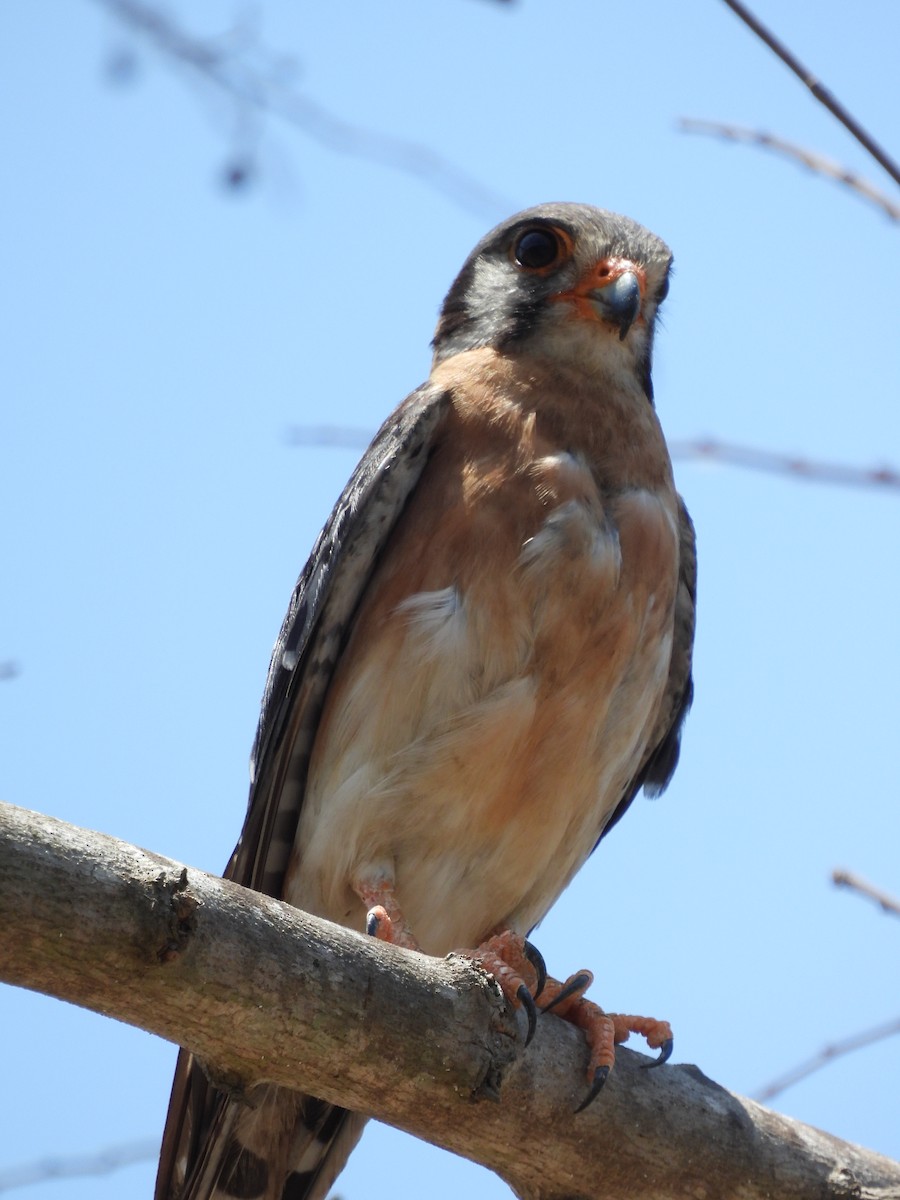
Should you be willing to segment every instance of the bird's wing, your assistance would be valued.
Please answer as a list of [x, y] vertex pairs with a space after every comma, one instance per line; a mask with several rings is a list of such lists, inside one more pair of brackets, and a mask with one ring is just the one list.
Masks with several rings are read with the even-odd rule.
[[[251, 789], [243, 831], [226, 870], [227, 879], [279, 897], [303, 802], [307, 767], [322, 705], [357, 607], [380, 552], [425, 467], [438, 426], [448, 406], [449, 393], [427, 383], [411, 394], [383, 425], [363, 457], [332, 512], [297, 583], [271, 659], [251, 761]], [[233, 1150], [230, 1135], [242, 1106], [210, 1083], [199, 1062], [183, 1049], [178, 1059], [161, 1152], [154, 1200], [208, 1200]], [[348, 1140], [350, 1115], [316, 1110], [317, 1136], [324, 1150]], [[233, 1194], [256, 1196], [255, 1190]]]
[[694, 528], [683, 500], [679, 496], [679, 583], [676, 595], [672, 651], [667, 685], [648, 750], [640, 769], [604, 828], [598, 843], [621, 818], [642, 787], [650, 797], [658, 795], [666, 788], [674, 773], [679, 759], [681, 730], [693, 698], [692, 659], [695, 627], [697, 564]]

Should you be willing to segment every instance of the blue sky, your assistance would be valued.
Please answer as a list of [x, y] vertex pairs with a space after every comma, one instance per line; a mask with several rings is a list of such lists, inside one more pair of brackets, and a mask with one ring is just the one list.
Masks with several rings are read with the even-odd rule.
[[[220, 35], [243, 11], [257, 14], [257, 36], [297, 92], [343, 120], [430, 147], [498, 198], [466, 207], [422, 180], [320, 143], [278, 120], [239, 110], [123, 30], [98, 2], [34, 0], [0, 9], [0, 117], [3, 151], [0, 395], [1, 659], [18, 663], [18, 677], [0, 684], [2, 798], [116, 835], [209, 871], [222, 868], [242, 824], [249, 752], [269, 651], [297, 574], [358, 453], [289, 444], [291, 426], [328, 423], [372, 429], [427, 373], [436, 308], [466, 254], [487, 228], [519, 207], [551, 199], [582, 200], [631, 214], [670, 242], [677, 264], [654, 369], [659, 413], [671, 440], [703, 436], [863, 466], [900, 462], [897, 228], [851, 193], [762, 152], [677, 132], [679, 116], [705, 117], [767, 130], [833, 158], [890, 189], [874, 164], [719, 2], [604, 4], [584, 0], [305, 5], [172, 2], [167, 11], [195, 35]], [[900, 663], [897, 493], [819, 485], [682, 460], [675, 471], [698, 528], [700, 584], [696, 699], [676, 780], [660, 801], [640, 800], [558, 903], [536, 937], [554, 974], [590, 965], [604, 1006], [668, 1017], [676, 1029], [676, 1058], [747, 1094], [821, 1047], [899, 1015], [898, 923], [827, 881], [840, 865], [900, 892], [896, 749]], [[27, 992], [0, 988], [6, 1079], [0, 1106], [0, 1174], [15, 1165], [159, 1136], [176, 1050], [147, 1034]], [[888, 0], [815, 6], [759, 0], [757, 10], [895, 155], [900, 149], [899, 8]], [[899, 1158], [900, 1037], [837, 1061], [775, 1101], [787, 1113]], [[372, 1127], [339, 1184], [345, 1200], [431, 1196], [509, 1194], [486, 1172], [382, 1127]], [[35, 1184], [33, 1200], [148, 1196], [155, 1166], [149, 1161], [103, 1178]], [[226, 191], [222, 171], [253, 148], [252, 185]], [[108, 65], [125, 51], [137, 55], [129, 82], [112, 81]]]

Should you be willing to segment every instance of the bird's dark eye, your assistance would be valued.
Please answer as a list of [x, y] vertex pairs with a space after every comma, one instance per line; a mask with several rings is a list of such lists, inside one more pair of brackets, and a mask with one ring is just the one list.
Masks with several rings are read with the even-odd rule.
[[550, 266], [560, 257], [561, 247], [560, 240], [552, 230], [541, 228], [532, 228], [522, 233], [515, 242], [513, 249], [514, 262], [528, 270], [540, 270]]
[[668, 275], [667, 275], [658, 290], [657, 297], [657, 305], [662, 304], [669, 292], [670, 284]]

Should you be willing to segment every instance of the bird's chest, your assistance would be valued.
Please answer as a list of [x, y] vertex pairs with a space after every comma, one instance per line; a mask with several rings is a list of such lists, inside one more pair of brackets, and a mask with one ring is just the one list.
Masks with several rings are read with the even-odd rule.
[[[670, 656], [673, 613], [679, 566], [676, 497], [671, 487], [607, 487], [601, 467], [584, 456], [533, 436], [512, 448], [470, 454], [460, 462], [435, 463], [387, 555], [362, 616], [358, 641], [394, 664], [389, 676], [420, 702], [406, 702], [415, 723], [432, 724], [467, 707], [489, 704], [505, 689], [516, 688], [533, 696], [532, 739], [545, 749], [548, 740], [571, 727], [587, 746], [591, 731], [607, 723], [609, 702], [619, 699], [616, 715], [623, 727], [638, 719], [664, 685]], [[608, 745], [606, 758], [616, 758], [615, 748]]]
[[318, 871], [326, 915], [345, 920], [341, 905], [353, 899], [346, 882], [366, 863], [382, 863], [396, 877], [399, 898], [424, 947], [439, 952], [480, 936], [497, 921], [528, 927], [540, 918], [587, 855], [641, 764], [663, 693], [671, 657], [672, 615], [678, 568], [674, 493], [639, 487], [606, 493], [597, 470], [576, 454], [534, 438], [463, 450], [452, 445], [435, 456], [389, 544], [364, 600], [330, 692], [315, 746], [303, 818], [304, 870]]

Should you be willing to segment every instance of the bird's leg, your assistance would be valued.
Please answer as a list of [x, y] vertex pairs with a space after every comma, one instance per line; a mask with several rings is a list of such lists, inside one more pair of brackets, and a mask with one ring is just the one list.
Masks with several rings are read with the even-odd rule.
[[385, 876], [377, 879], [361, 879], [354, 882], [353, 887], [367, 909], [366, 932], [371, 936], [407, 949], [420, 950], [419, 944], [408, 925], [395, 896], [393, 881]]
[[591, 1103], [603, 1086], [615, 1061], [615, 1045], [626, 1041], [632, 1032], [644, 1036], [649, 1046], [660, 1051], [659, 1057], [646, 1066], [653, 1067], [663, 1064], [670, 1056], [673, 1048], [672, 1030], [668, 1022], [639, 1016], [604, 1012], [600, 1006], [584, 998], [584, 994], [594, 979], [591, 972], [584, 970], [573, 975], [563, 983], [548, 977], [545, 993], [549, 1000], [542, 1006], [542, 1013], [551, 1011], [584, 1031], [590, 1051], [588, 1070], [589, 1093], [576, 1111], [581, 1111]]

